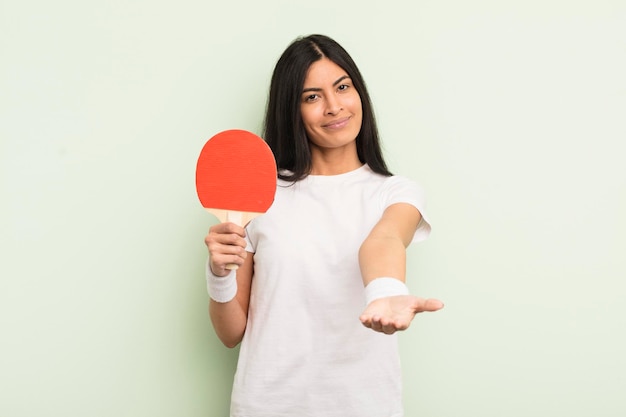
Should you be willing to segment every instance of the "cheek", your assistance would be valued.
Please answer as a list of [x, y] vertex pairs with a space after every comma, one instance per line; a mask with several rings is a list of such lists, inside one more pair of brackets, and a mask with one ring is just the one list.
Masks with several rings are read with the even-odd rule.
[[300, 114], [302, 119], [304, 123], [308, 123], [308, 121], [310, 118], [311, 111], [310, 110], [310, 106], [306, 106], [302, 105], [300, 107]]
[[305, 131], [308, 137], [309, 136], [310, 137], [313, 128], [311, 115], [310, 111], [301, 111], [301, 117], [303, 126]]
[[301, 108], [300, 112], [303, 123], [307, 129], [311, 128], [318, 122], [320, 118], [319, 114], [319, 109], [316, 108], [316, 106], [306, 106], [306, 108]]
[[357, 110], [358, 108], [359, 113], [362, 113], [362, 103], [360, 99], [360, 96], [357, 94], [354, 99], [354, 106]]
[[354, 99], [351, 106], [352, 110], [356, 116], [360, 119], [362, 119], [363, 110], [362, 107], [362, 103], [359, 96], [357, 95]]
[[356, 94], [346, 99], [345, 106], [350, 109], [350, 111], [356, 115], [361, 115], [362, 113], [362, 103], [358, 94]]

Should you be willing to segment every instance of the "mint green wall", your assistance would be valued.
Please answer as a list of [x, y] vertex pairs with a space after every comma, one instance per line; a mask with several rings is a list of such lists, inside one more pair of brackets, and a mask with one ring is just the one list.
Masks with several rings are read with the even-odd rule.
[[203, 280], [204, 234], [214, 220], [199, 207], [194, 190], [195, 157], [210, 135], [231, 127], [259, 130], [270, 72], [279, 54], [296, 35], [320, 32], [336, 37], [352, 54], [369, 84], [392, 170], [420, 181], [427, 190], [434, 231], [431, 240], [410, 249], [409, 282], [414, 292], [446, 301], [445, 311], [419, 317], [400, 339], [405, 373], [407, 417], [625, 416], [626, 344], [626, 256], [626, 171], [624, 164], [626, 129], [626, 8], [622, 1], [569, 2], [561, 1], [324, 1], [214, 2], [187, 0], [173, 2], [138, 0], [92, 2], [61, 0], [3, 1], [0, 7], [0, 277], [0, 416], [119, 417], [226, 416], [237, 351], [224, 349], [214, 335], [206, 312], [207, 298]]

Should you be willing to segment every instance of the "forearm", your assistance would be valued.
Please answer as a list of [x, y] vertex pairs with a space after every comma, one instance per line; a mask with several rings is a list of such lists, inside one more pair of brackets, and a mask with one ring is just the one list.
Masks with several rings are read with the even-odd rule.
[[209, 306], [209, 313], [215, 332], [224, 345], [230, 348], [237, 346], [242, 339], [245, 331], [247, 320], [247, 312], [239, 302], [237, 298], [225, 303], [220, 303], [211, 299]]
[[387, 208], [379, 221], [362, 244], [359, 251], [359, 263], [365, 288], [364, 292], [366, 308], [360, 318], [363, 325], [376, 331], [391, 334], [399, 330], [405, 330], [410, 324], [415, 314], [424, 311], [436, 311], [443, 306], [439, 300], [426, 300], [410, 295], [405, 283], [406, 275], [406, 249], [411, 242], [421, 219], [421, 215], [417, 209], [410, 205], [402, 203], [398, 203]]
[[[254, 262], [252, 253], [248, 255], [242, 265], [234, 273], [236, 277], [235, 293], [225, 296], [222, 292], [221, 297], [212, 296], [211, 289], [208, 290], [211, 297], [209, 305], [209, 314], [215, 331], [220, 340], [228, 347], [235, 347], [242, 339], [247, 323], [248, 308], [250, 300], [250, 293]], [[210, 268], [207, 268], [207, 279], [214, 279], [211, 272]]]
[[382, 277], [389, 277], [405, 282], [406, 270], [406, 249], [412, 240], [421, 218], [419, 211], [411, 205], [403, 203], [398, 203], [387, 208], [379, 221], [362, 244], [359, 251], [359, 261], [363, 282], [366, 287], [374, 279]]
[[370, 236], [362, 243], [359, 253], [359, 263], [364, 286], [366, 286], [373, 280], [380, 277], [392, 277], [404, 282], [406, 273], [406, 249], [402, 240], [391, 236]]

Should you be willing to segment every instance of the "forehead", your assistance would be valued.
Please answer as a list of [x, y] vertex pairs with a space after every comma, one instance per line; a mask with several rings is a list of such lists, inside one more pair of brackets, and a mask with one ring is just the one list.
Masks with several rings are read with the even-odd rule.
[[331, 84], [343, 76], [348, 75], [344, 69], [332, 61], [327, 58], [323, 58], [317, 61], [316, 61], [308, 68], [305, 80], [305, 87], [318, 86], [329, 83]]

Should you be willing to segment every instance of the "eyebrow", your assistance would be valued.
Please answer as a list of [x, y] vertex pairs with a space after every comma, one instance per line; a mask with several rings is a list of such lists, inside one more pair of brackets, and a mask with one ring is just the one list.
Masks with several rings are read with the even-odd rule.
[[[343, 76], [336, 80], [332, 85], [335, 86], [339, 84], [341, 82], [346, 79], [350, 79], [351, 78], [347, 75], [343, 75]], [[322, 91], [322, 89], [320, 88], [307, 88], [302, 91], [302, 93], [304, 93], [314, 91]]]

